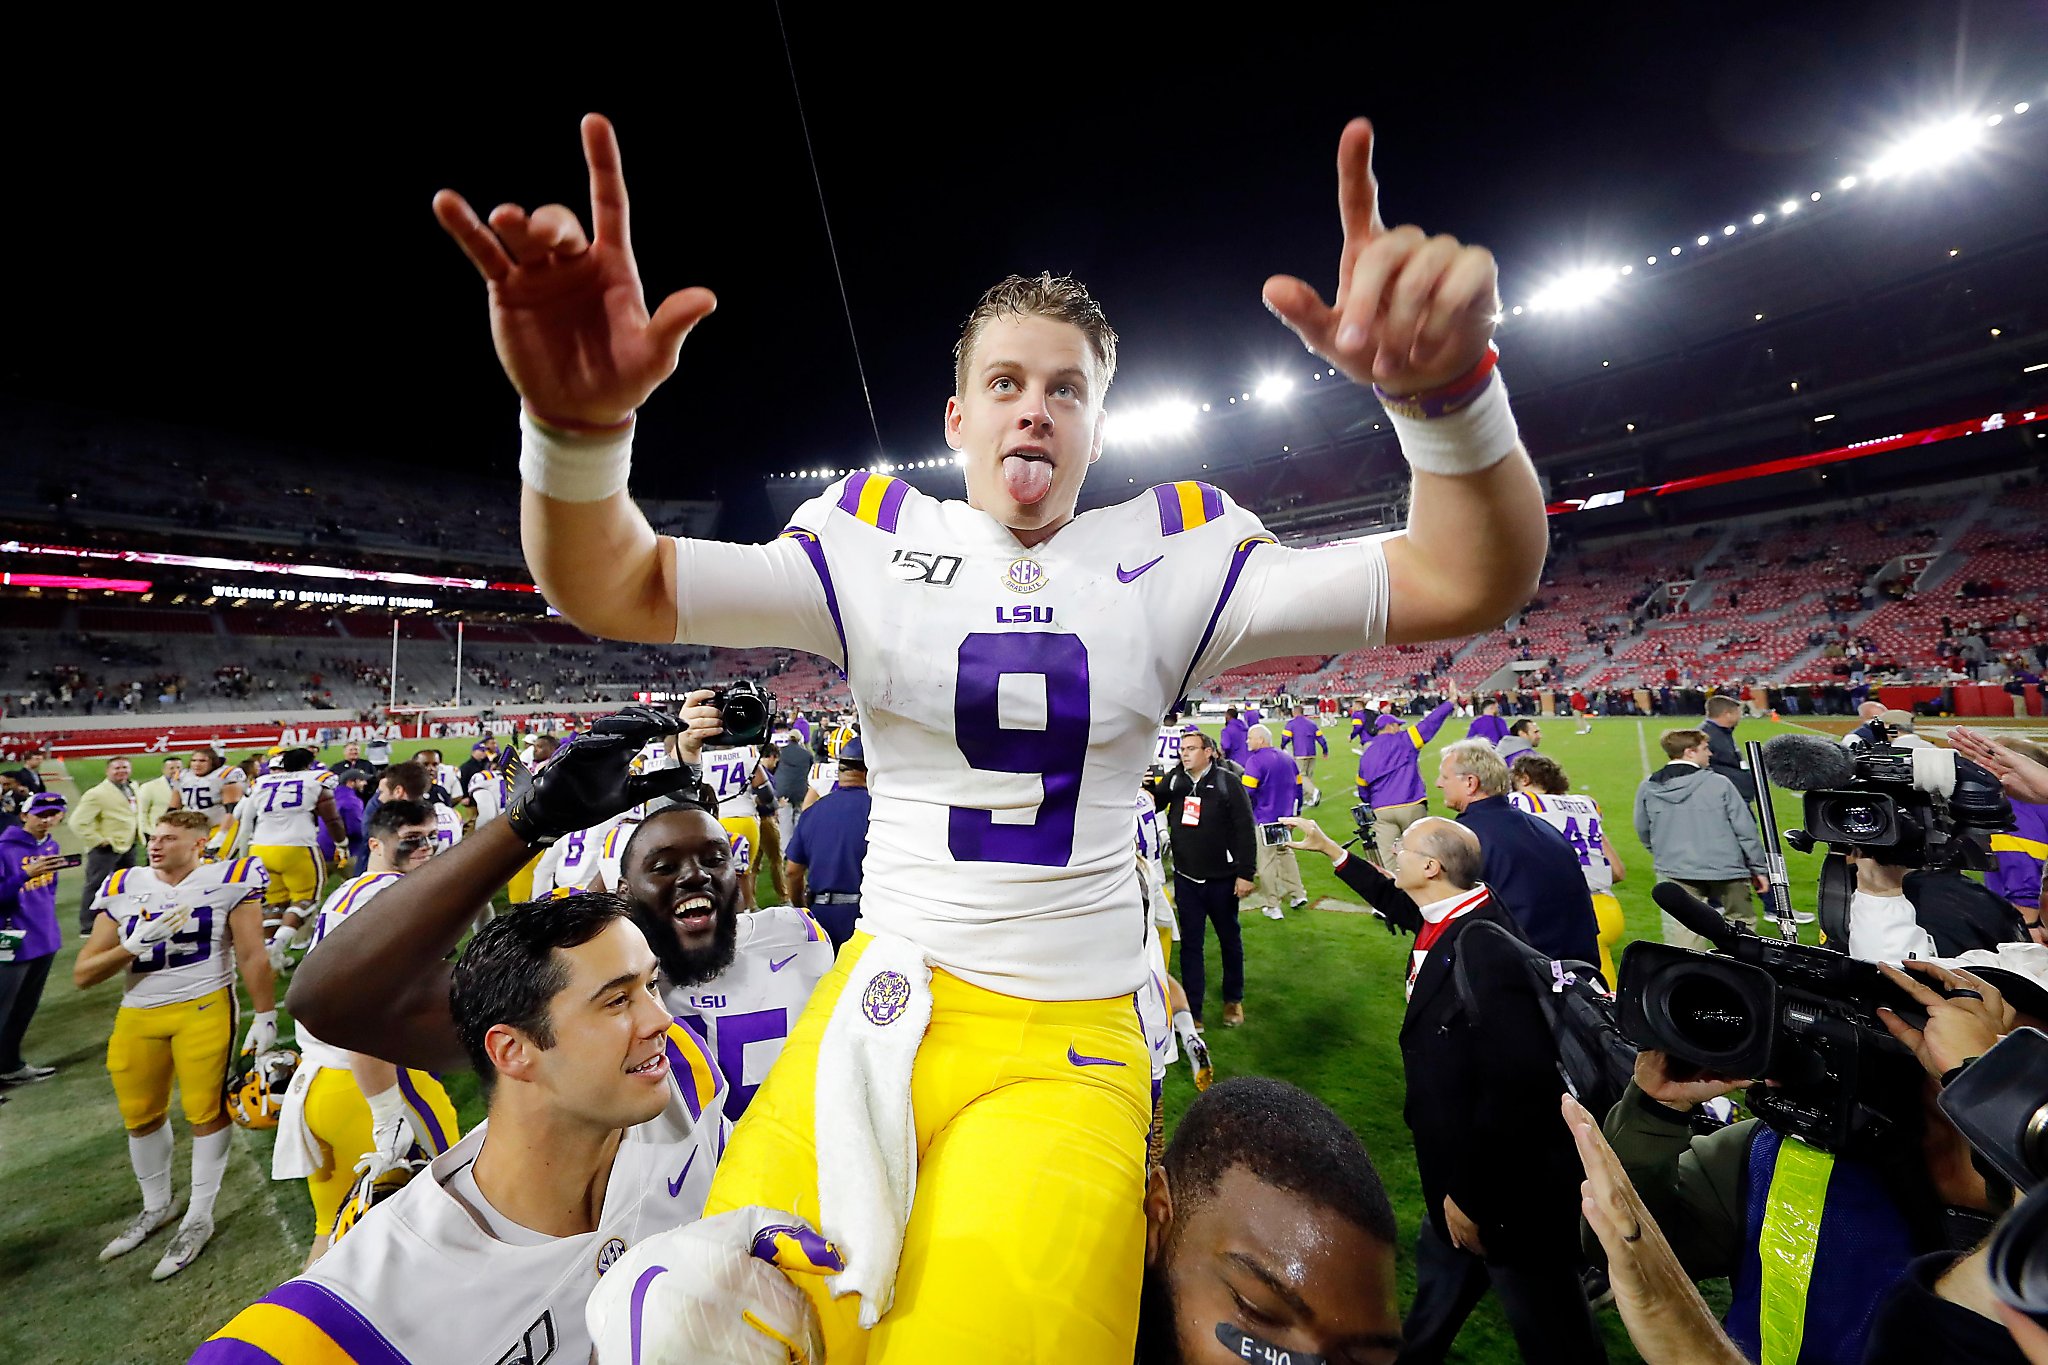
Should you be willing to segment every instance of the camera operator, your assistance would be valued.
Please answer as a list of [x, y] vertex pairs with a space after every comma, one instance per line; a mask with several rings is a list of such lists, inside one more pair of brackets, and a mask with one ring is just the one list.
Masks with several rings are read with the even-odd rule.
[[[1962, 1137], [1935, 1104], [1936, 1088], [1905, 1058], [1867, 1078], [1860, 1097], [1890, 1120], [1832, 1156], [1752, 1118], [1700, 1134], [1702, 1104], [1755, 1082], [1688, 1072], [1662, 1051], [1646, 1048], [1638, 1056], [1635, 1078], [1605, 1120], [1602, 1131], [1692, 1279], [1729, 1276], [1734, 1294], [1724, 1326], [1751, 1359], [1762, 1359], [1765, 1323], [1803, 1322], [1803, 1340], [1784, 1342], [1772, 1326], [1772, 1357], [1815, 1365], [1862, 1362], [1876, 1309], [1918, 1256], [1970, 1245], [1986, 1228], [1987, 1191]], [[1913, 972], [1952, 991], [1947, 999], [1889, 966], [1880, 969], [1923, 1004], [1932, 998], [1926, 1029], [1915, 1031], [1888, 1009], [1879, 1018], [1927, 1067], [1944, 1058], [1974, 1019], [2001, 1028], [2004, 1006], [1995, 988], [1968, 973], [1916, 961]]]
[[[1304, 837], [1301, 847], [1331, 856], [1337, 876], [1393, 925], [1417, 935], [1407, 976], [1408, 1005], [1399, 1036], [1407, 1087], [1404, 1117], [1413, 1133], [1427, 1216], [1417, 1235], [1417, 1294], [1404, 1326], [1403, 1364], [1444, 1360], [1469, 1312], [1490, 1285], [1497, 1292], [1525, 1361], [1595, 1362], [1605, 1357], [1579, 1280], [1582, 1259], [1574, 1240], [1580, 1163], [1556, 1104], [1561, 1090], [1552, 1033], [1521, 958], [1499, 934], [1470, 931], [1487, 922], [1519, 941], [1524, 932], [1480, 878], [1483, 862], [1479, 839], [1469, 828], [1432, 816], [1413, 823], [1393, 858], [1392, 875], [1347, 852], [1310, 820], [1284, 820]], [[1472, 1017], [1460, 979], [1487, 1008], [1482, 1020]]]
[[1241, 772], [1217, 760], [1208, 737], [1196, 730], [1182, 736], [1180, 766], [1146, 785], [1157, 807], [1167, 812], [1175, 875], [1175, 901], [1183, 942], [1181, 970], [1183, 983], [1197, 1027], [1201, 1027], [1206, 973], [1204, 957], [1206, 926], [1214, 922], [1222, 961], [1225, 1027], [1243, 1023], [1243, 955], [1237, 903], [1253, 891], [1256, 866], [1256, 829]]
[[[1988, 1270], [1989, 1239], [1966, 1253], [1952, 1250], [1932, 1251], [1915, 1259], [1877, 1310], [1864, 1365], [1907, 1365], [1936, 1359], [1970, 1365], [2020, 1365], [2026, 1358], [2003, 1325]], [[1881, 1015], [1893, 1036], [1912, 1050], [1928, 1074], [1939, 1082], [1989, 1050], [2017, 1020], [2009, 1004], [1981, 978], [1961, 971], [1950, 972], [1943, 985], [1962, 984], [1963, 992], [1947, 998], [1894, 968], [1884, 969], [1928, 1012], [1925, 1025], [1917, 1030], [1888, 1010]], [[1916, 964], [1916, 969], [1929, 977], [1942, 970], [1937, 964]]]
[[2028, 928], [2019, 909], [1954, 869], [1917, 869], [1881, 862], [1874, 853], [1858, 849], [1846, 855], [1855, 875], [1855, 891], [1850, 901], [1847, 949], [1851, 956], [1874, 962], [1900, 962], [1909, 957], [1953, 958], [1974, 950], [1995, 951], [1999, 943], [2028, 941]]

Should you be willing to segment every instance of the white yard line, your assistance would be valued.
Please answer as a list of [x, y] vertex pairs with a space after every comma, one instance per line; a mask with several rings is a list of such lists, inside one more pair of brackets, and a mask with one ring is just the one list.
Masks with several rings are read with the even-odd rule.
[[1647, 746], [1645, 721], [1639, 720], [1637, 725], [1639, 756], [1643, 772], [1646, 776], [1652, 771]]
[[289, 1220], [283, 1213], [274, 1189], [276, 1182], [271, 1178], [268, 1158], [257, 1149], [254, 1133], [238, 1125], [233, 1125], [237, 1133], [238, 1141], [250, 1165], [256, 1167], [262, 1190], [262, 1202], [280, 1231], [282, 1243], [289, 1252], [303, 1257], [304, 1248], [300, 1247]]

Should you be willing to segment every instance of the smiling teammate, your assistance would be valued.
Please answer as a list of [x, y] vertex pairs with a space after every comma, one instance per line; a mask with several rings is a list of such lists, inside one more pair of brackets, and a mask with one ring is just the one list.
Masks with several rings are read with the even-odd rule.
[[[684, 338], [716, 305], [708, 290], [684, 289], [647, 313], [628, 237], [626, 189], [610, 124], [585, 118], [596, 240], [564, 206], [494, 209], [488, 226], [452, 191], [436, 196], [436, 214], [487, 280], [497, 352], [525, 405], [521, 536], [536, 582], [564, 615], [595, 635], [627, 640], [806, 649], [843, 667], [857, 701], [875, 795], [861, 921], [748, 1113], [708, 1207], [762, 1204], [799, 1211], [844, 1245], [848, 1267], [828, 1291], [810, 1282], [833, 1362], [1119, 1358], [1130, 1353], [1141, 1255], [1148, 1070], [1132, 998], [1146, 978], [1128, 812], [1163, 713], [1195, 683], [1254, 659], [1437, 639], [1493, 625], [1531, 594], [1547, 543], [1542, 498], [1494, 368], [1495, 266], [1486, 251], [1379, 220], [1367, 123], [1347, 127], [1337, 156], [1344, 247], [1334, 308], [1298, 278], [1269, 279], [1264, 301], [1315, 352], [1356, 382], [1377, 382], [1415, 474], [1408, 530], [1378, 542], [1301, 551], [1277, 546], [1254, 516], [1205, 483], [1165, 485], [1118, 507], [1074, 515], [1086, 468], [1098, 458], [1117, 339], [1094, 300], [1073, 280], [1010, 278], [984, 295], [961, 334], [943, 432], [963, 458], [968, 500], [940, 503], [882, 475], [856, 474], [799, 509], [778, 541], [753, 547], [656, 535], [626, 493], [634, 412], [673, 370]], [[839, 1215], [861, 1191], [819, 1177], [819, 1051], [930, 1005], [906, 1095], [878, 1103], [859, 1139], [886, 1149], [909, 1101], [918, 1169], [897, 1189], [908, 1214]], [[940, 548], [962, 561], [945, 586], [888, 571], [893, 551]], [[828, 1031], [843, 990], [859, 1005]]]

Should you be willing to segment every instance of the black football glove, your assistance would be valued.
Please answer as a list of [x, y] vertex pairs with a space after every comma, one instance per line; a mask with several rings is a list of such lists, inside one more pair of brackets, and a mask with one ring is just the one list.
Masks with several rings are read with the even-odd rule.
[[505, 818], [515, 833], [529, 844], [546, 847], [567, 834], [594, 826], [639, 804], [697, 784], [699, 774], [693, 765], [636, 775], [630, 770], [633, 759], [645, 744], [678, 734], [684, 726], [675, 715], [653, 707], [634, 706], [597, 720], [589, 729], [565, 742], [537, 773], [516, 762], [507, 769], [511, 788]]

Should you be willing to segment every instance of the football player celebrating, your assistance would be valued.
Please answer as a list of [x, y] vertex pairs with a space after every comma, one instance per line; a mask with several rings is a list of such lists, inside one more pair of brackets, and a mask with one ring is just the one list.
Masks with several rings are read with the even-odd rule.
[[[703, 780], [714, 792], [719, 820], [731, 837], [740, 878], [742, 909], [751, 912], [756, 906], [755, 878], [750, 874], [761, 840], [756, 793], [768, 785], [768, 778], [761, 768], [759, 748], [751, 746], [720, 746], [701, 753]], [[692, 697], [709, 693], [691, 693]]]
[[314, 767], [314, 750], [293, 747], [278, 754], [270, 771], [257, 778], [250, 791], [241, 836], [268, 873], [268, 950], [273, 971], [284, 970], [287, 949], [296, 946], [324, 892], [326, 863], [320, 855], [317, 826], [323, 825], [335, 847], [346, 849], [348, 838], [332, 793], [338, 782], [333, 773]]
[[[329, 1040], [429, 1071], [473, 1066], [487, 1086], [488, 1119], [364, 1219], [307, 1272], [231, 1322], [193, 1358], [208, 1364], [248, 1359], [251, 1344], [284, 1361], [347, 1351], [379, 1336], [400, 1358], [414, 1361], [585, 1360], [590, 1352], [582, 1305], [600, 1276], [635, 1242], [697, 1218], [728, 1133], [720, 1071], [696, 1034], [674, 1020], [658, 998], [659, 961], [617, 898], [593, 892], [521, 904], [477, 932], [451, 975], [440, 963], [471, 925], [475, 907], [524, 864], [534, 846], [693, 781], [688, 769], [633, 776], [628, 766], [640, 739], [677, 729], [674, 718], [638, 708], [598, 723], [517, 792], [507, 813], [335, 924], [301, 969], [293, 1016]], [[364, 979], [375, 981], [372, 1001], [359, 998]]]
[[[1254, 659], [1438, 639], [1492, 626], [1531, 595], [1547, 546], [1542, 497], [1495, 369], [1496, 269], [1487, 251], [1379, 219], [1368, 123], [1347, 126], [1338, 149], [1339, 203], [1345, 237], [1334, 307], [1291, 276], [1267, 281], [1264, 302], [1334, 369], [1378, 387], [1414, 472], [1408, 529], [1381, 541], [1304, 550], [1281, 547], [1216, 487], [1186, 481], [1077, 518], [1079, 487], [1100, 451], [1117, 338], [1093, 299], [1073, 280], [1010, 278], [983, 296], [960, 335], [943, 432], [964, 466], [967, 500], [940, 502], [882, 475], [857, 473], [798, 510], [781, 539], [755, 547], [656, 535], [626, 492], [635, 411], [675, 368], [684, 338], [716, 305], [708, 290], [687, 288], [647, 312], [629, 239], [626, 189], [611, 125], [593, 114], [582, 125], [595, 217], [590, 236], [568, 208], [499, 206], [487, 226], [452, 190], [436, 196], [436, 215], [487, 280], [494, 343], [524, 406], [522, 537], [528, 563], [548, 600], [589, 633], [624, 640], [806, 649], [844, 668], [856, 700], [875, 793], [862, 921], [754, 1102], [712, 1193], [712, 1211], [762, 1204], [803, 1214], [845, 1249], [848, 1269], [826, 1288], [808, 1280], [834, 1362], [1125, 1357], [1131, 1349], [1141, 1252], [1148, 1071], [1132, 998], [1146, 980], [1128, 810], [1153, 747], [1155, 719], [1196, 683]], [[891, 569], [892, 551], [939, 548], [961, 560], [945, 591]], [[818, 1131], [832, 1131], [833, 1180], [821, 1179]], [[908, 1089], [861, 1107], [864, 1083]], [[864, 1055], [908, 1080], [867, 1072]]]
[[[273, 1179], [306, 1179], [315, 1217], [314, 1239], [306, 1264], [310, 1267], [327, 1249], [338, 1213], [365, 1156], [391, 1166], [406, 1158], [415, 1142], [429, 1156], [439, 1156], [461, 1136], [453, 1106], [440, 1082], [425, 1070], [402, 1070], [383, 1060], [323, 1043], [301, 1022], [295, 1027], [301, 1060], [283, 1104], [272, 1162]], [[325, 902], [315, 923], [311, 953], [342, 920], [426, 862], [437, 849], [432, 812], [422, 804], [400, 798], [382, 804], [368, 823], [368, 871], [339, 886]]]
[[1515, 787], [1509, 798], [1511, 804], [1544, 820], [1562, 833], [1576, 853], [1597, 914], [1600, 970], [1610, 987], [1618, 981], [1614, 953], [1625, 926], [1622, 908], [1612, 888], [1627, 875], [1622, 860], [1605, 836], [1604, 818], [1596, 800], [1589, 795], [1571, 793], [1567, 773], [1553, 758], [1531, 751], [1517, 755], [1510, 769]]
[[172, 1136], [166, 1122], [174, 1075], [193, 1138], [190, 1201], [179, 1230], [151, 1274], [158, 1281], [176, 1274], [197, 1258], [213, 1232], [212, 1212], [229, 1154], [230, 1122], [223, 1100], [233, 1042], [236, 963], [257, 1012], [241, 1050], [259, 1054], [273, 1047], [277, 1035], [274, 984], [262, 933], [264, 873], [255, 858], [205, 864], [202, 857], [210, 822], [200, 810], [167, 812], [148, 836], [148, 867], [119, 870], [105, 881], [95, 900], [93, 928], [74, 963], [74, 983], [82, 989], [124, 974], [124, 993], [107, 1050], [107, 1063], [143, 1199], [143, 1210], [99, 1255], [103, 1263], [134, 1250], [172, 1217]]
[[235, 841], [234, 812], [243, 797], [246, 783], [243, 771], [237, 767], [228, 767], [219, 751], [208, 748], [193, 752], [180, 777], [179, 790], [182, 808], [200, 811], [207, 816], [210, 824], [209, 849], [216, 855], [226, 854]]

